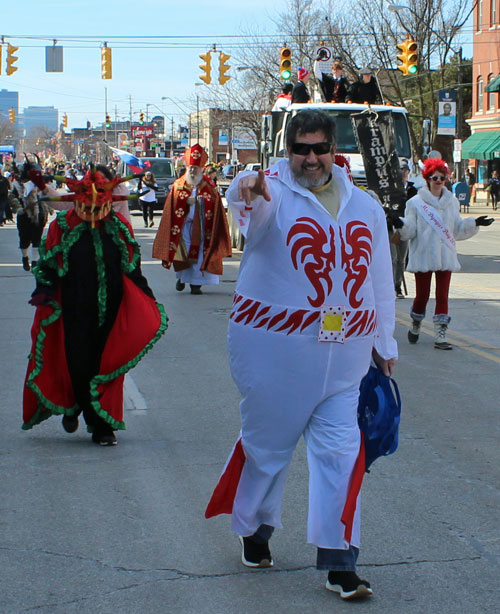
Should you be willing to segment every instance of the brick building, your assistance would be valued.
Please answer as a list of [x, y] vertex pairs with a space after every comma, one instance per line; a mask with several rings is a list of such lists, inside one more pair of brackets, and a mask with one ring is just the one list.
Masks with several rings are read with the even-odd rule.
[[193, 145], [197, 142], [206, 149], [211, 162], [238, 161], [243, 164], [258, 161], [258, 142], [255, 132], [255, 112], [240, 110], [224, 110], [213, 108], [207, 108], [189, 115], [189, 146]]
[[500, 171], [500, 14], [500, 0], [478, 0], [474, 8], [473, 16], [473, 102], [471, 118], [467, 122], [471, 128], [473, 134], [463, 142], [462, 156], [464, 160], [469, 159], [469, 166], [475, 169], [478, 184], [485, 184], [492, 171], [496, 169]]

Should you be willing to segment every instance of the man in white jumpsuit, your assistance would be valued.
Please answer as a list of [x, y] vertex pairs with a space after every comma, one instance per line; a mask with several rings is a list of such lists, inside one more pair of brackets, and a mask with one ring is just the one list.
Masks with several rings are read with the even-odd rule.
[[346, 170], [335, 164], [335, 123], [328, 115], [316, 110], [302, 110], [291, 120], [287, 132], [288, 160], [280, 161], [267, 172], [240, 174], [227, 191], [227, 199], [246, 239], [229, 327], [229, 352], [232, 375], [243, 397], [240, 405], [242, 425], [241, 436], [229, 458], [205, 516], [232, 512], [232, 527], [242, 542], [242, 562], [249, 567], [269, 567], [273, 564], [268, 541], [275, 527], [281, 527], [281, 495], [293, 452], [302, 434], [306, 442], [310, 475], [309, 492], [308, 541], [318, 547], [317, 568], [329, 571], [326, 587], [347, 599], [373, 594], [368, 582], [357, 577], [356, 566], [360, 541], [360, 505], [358, 493], [364, 468], [359, 460], [364, 455], [357, 420], [359, 385], [373, 358], [387, 375], [392, 372], [398, 349], [393, 337], [395, 305], [389, 244], [383, 209], [366, 193], [352, 185]]

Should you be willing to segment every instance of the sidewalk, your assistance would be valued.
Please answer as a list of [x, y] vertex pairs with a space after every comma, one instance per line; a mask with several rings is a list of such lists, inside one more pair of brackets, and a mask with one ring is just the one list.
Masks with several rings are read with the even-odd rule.
[[462, 217], [486, 215], [493, 217], [496, 221], [500, 221], [500, 206], [495, 212], [492, 207], [491, 202], [486, 206], [486, 201], [487, 203], [486, 196], [481, 195], [477, 196], [475, 203], [470, 202], [468, 212], [464, 212], [461, 206], [461, 213]]

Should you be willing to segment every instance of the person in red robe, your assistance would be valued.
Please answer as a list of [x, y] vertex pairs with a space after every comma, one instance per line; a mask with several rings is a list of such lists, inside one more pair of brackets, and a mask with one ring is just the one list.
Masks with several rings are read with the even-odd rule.
[[161, 260], [164, 267], [168, 269], [173, 265], [177, 275], [176, 289], [182, 292], [186, 283], [190, 284], [192, 294], [202, 294], [201, 286], [219, 284], [219, 277], [223, 271], [222, 258], [231, 256], [232, 252], [227, 219], [220, 195], [215, 187], [203, 173], [203, 168], [208, 158], [207, 153], [197, 144], [186, 150], [185, 157], [187, 168], [185, 173], [175, 181], [166, 200], [158, 231], [153, 246], [153, 257]]
[[[163, 306], [157, 303], [141, 271], [140, 250], [130, 225], [123, 216], [112, 209], [113, 196], [112, 192], [120, 180], [116, 178], [110, 180], [99, 172], [89, 170], [81, 181], [65, 179], [72, 194], [60, 197], [46, 197], [49, 201], [60, 198], [74, 202], [72, 209], [59, 212], [40, 248], [40, 258], [34, 272], [37, 284], [29, 302], [37, 307], [31, 332], [32, 346], [25, 380], [23, 406], [23, 429], [27, 430], [53, 415], [63, 415], [63, 429], [71, 433], [78, 429], [78, 416], [82, 413], [94, 443], [109, 446], [117, 443], [114, 431], [125, 428], [123, 417], [123, 384], [125, 373], [131, 369], [163, 334], [167, 327], [167, 318]], [[34, 179], [42, 191], [45, 186], [41, 176]]]

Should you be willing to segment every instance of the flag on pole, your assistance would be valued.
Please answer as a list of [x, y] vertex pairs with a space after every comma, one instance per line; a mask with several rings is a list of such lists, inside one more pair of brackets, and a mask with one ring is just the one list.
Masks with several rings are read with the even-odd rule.
[[118, 156], [130, 169], [134, 174], [139, 174], [143, 172], [147, 168], [151, 166], [150, 160], [143, 160], [126, 151], [118, 149], [109, 145], [108, 146], [116, 156]]

